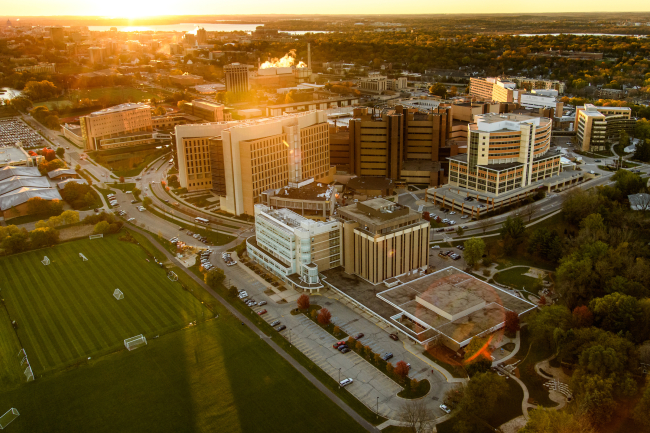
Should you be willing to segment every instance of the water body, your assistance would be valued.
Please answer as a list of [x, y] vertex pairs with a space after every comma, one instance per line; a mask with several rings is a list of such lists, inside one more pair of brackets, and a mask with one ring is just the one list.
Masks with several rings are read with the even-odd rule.
[[9, 100], [18, 97], [22, 94], [22, 92], [18, 90], [6, 87], [3, 87], [0, 91], [0, 100]]
[[[263, 24], [228, 24], [206, 23], [178, 23], [180, 24], [162, 25], [138, 26], [88, 26], [89, 31], [109, 31], [111, 27], [116, 27], [118, 31], [127, 32], [144, 32], [148, 31], [161, 32], [186, 32], [195, 33], [197, 28], [203, 28], [207, 31], [214, 32], [230, 32], [241, 31], [250, 33], [255, 31], [257, 26], [263, 26]], [[284, 33], [289, 33], [295, 35], [303, 35], [307, 33], [327, 33], [323, 31], [288, 31]]]
[[555, 33], [551, 34], [545, 33], [547, 34], [525, 34], [511, 35], [514, 36], [528, 37], [539, 36], [558, 36], [562, 35], [585, 36], [594, 36], [601, 37], [599, 36], [610, 37], [639, 37], [644, 38], [648, 35], [637, 35], [615, 34], [589, 33]]

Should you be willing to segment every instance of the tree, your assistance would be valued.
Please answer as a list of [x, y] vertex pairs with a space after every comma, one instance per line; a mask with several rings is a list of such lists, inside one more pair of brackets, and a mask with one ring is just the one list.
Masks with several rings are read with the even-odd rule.
[[596, 191], [592, 189], [586, 191], [578, 188], [573, 188], [564, 195], [562, 208], [564, 218], [570, 223], [576, 225], [589, 214], [597, 213], [604, 201], [604, 198]]
[[529, 223], [536, 212], [537, 208], [536, 203], [531, 201], [523, 207], [522, 211], [522, 215], [526, 216], [528, 220]]
[[456, 232], [458, 236], [458, 237], [462, 237], [464, 233], [464, 228], [463, 230], [462, 226], [458, 226], [457, 230], [456, 228]]
[[519, 433], [598, 433], [583, 415], [561, 411], [547, 409], [541, 408], [529, 411], [529, 419], [524, 428], [519, 431]]
[[426, 432], [430, 431], [436, 416], [428, 407], [424, 399], [418, 399], [416, 400], [405, 400], [400, 407], [398, 417], [402, 422], [406, 424], [407, 429], [415, 433]]
[[160, 106], [159, 106], [154, 109], [152, 114], [155, 116], [161, 116], [166, 114], [166, 110], [164, 107]]
[[318, 322], [322, 325], [328, 325], [330, 322], [331, 318], [331, 314], [327, 308], [322, 308], [319, 310], [318, 317]]
[[482, 338], [478, 337], [473, 337], [465, 349], [464, 361], [466, 370], [470, 376], [487, 371], [491, 368], [492, 363], [491, 356], [489, 352], [489, 339], [486, 337]]
[[516, 332], [520, 330], [520, 321], [519, 316], [516, 312], [512, 311], [507, 311], [505, 315], [505, 320], [504, 329], [507, 334], [512, 337], [516, 334]]
[[95, 225], [94, 229], [94, 233], [99, 234], [104, 234], [108, 232], [110, 224], [106, 221], [100, 221]]
[[132, 193], [136, 200], [139, 200], [139, 197], [141, 193], [141, 190], [139, 188], [135, 187], [132, 189]]
[[39, 82], [35, 81], [29, 81], [25, 84], [25, 88], [23, 90], [24, 94], [28, 96], [32, 100], [49, 99], [58, 94], [59, 90], [52, 82], [45, 80]]
[[587, 306], [583, 305], [575, 308], [572, 313], [573, 322], [573, 326], [577, 328], [586, 327], [590, 327], [593, 322], [593, 315]]
[[59, 158], [63, 158], [65, 153], [65, 149], [62, 147], [58, 147], [56, 150], [56, 154]]
[[152, 205], [152, 199], [149, 197], [145, 197], [142, 202], [144, 207], [147, 208]]
[[636, 149], [634, 153], [632, 158], [635, 160], [641, 161], [646, 163], [650, 162], [650, 140], [641, 140], [641, 142], [636, 145]]
[[442, 99], [446, 99], [447, 95], [447, 91], [446, 86], [441, 83], [436, 83], [430, 87], [429, 88], [429, 93], [441, 97]]
[[238, 291], [236, 286], [231, 286], [228, 290], [228, 296], [232, 298], [236, 298], [238, 294]]
[[297, 300], [297, 304], [299, 309], [305, 310], [309, 309], [310, 303], [310, 299], [308, 295], [304, 293], [300, 295], [300, 296]]
[[[28, 242], [28, 232], [24, 229], [17, 229], [9, 232], [3, 237], [1, 245], [2, 247], [7, 253], [12, 254], [18, 253], [26, 250]], [[17, 226], [9, 226], [14, 228]]]
[[526, 228], [523, 219], [518, 216], [513, 217], [509, 215], [504, 222], [500, 231], [502, 238], [508, 237], [514, 240], [517, 240], [523, 236], [525, 232]]
[[31, 246], [34, 248], [39, 248], [51, 246], [55, 244], [59, 241], [59, 233], [56, 229], [49, 227], [44, 227], [42, 228], [36, 228], [30, 232], [30, 236]]
[[125, 181], [125, 177], [124, 176], [120, 176], [119, 178], [119, 182], [122, 183], [126, 182]]
[[410, 369], [407, 364], [403, 361], [398, 361], [395, 366], [394, 371], [395, 375], [397, 375], [402, 381], [408, 374]]
[[552, 305], [537, 312], [527, 319], [529, 329], [532, 339], [536, 344], [540, 344], [550, 348], [556, 348], [554, 336], [556, 328], [563, 330], [568, 329], [571, 323], [572, 318], [570, 310], [564, 306], [556, 305]]
[[205, 273], [204, 277], [204, 281], [207, 285], [213, 289], [215, 289], [221, 284], [222, 284], [225, 279], [225, 274], [223, 270], [219, 268], [214, 268]]
[[640, 175], [627, 170], [618, 170], [611, 179], [616, 182], [615, 187], [621, 194], [621, 199], [625, 199], [628, 195], [635, 194], [642, 191], [645, 192], [645, 186], [646, 182]]
[[483, 372], [473, 376], [466, 386], [462, 397], [458, 405], [458, 419], [455, 430], [459, 433], [467, 433], [481, 431], [486, 427], [486, 420], [497, 408], [498, 400], [508, 392], [508, 387], [505, 378], [491, 372]]
[[[387, 374], [389, 377], [393, 374], [394, 370], [394, 369], [393, 365], [389, 362], [387, 362], [386, 366], [386, 370]], [[357, 344], [362, 344], [358, 342]]]
[[333, 330], [332, 331], [334, 335], [338, 335], [340, 331], [340, 328], [338, 326], [334, 326]]
[[589, 305], [590, 309], [593, 313], [596, 322], [602, 329], [616, 333], [620, 331], [625, 332], [630, 330], [633, 324], [640, 319], [641, 311], [637, 299], [631, 296], [616, 292], [600, 298], [593, 299]]
[[650, 426], [650, 379], [646, 379], [646, 385], [641, 398], [638, 402], [634, 410], [633, 417], [639, 424], [647, 427]]
[[11, 106], [15, 109], [21, 112], [27, 112], [29, 108], [31, 108], [33, 104], [30, 100], [26, 98], [21, 97], [19, 98], [15, 98], [8, 101], [8, 104]]
[[478, 238], [472, 237], [471, 239], [467, 240], [464, 244], [465, 249], [464, 252], [466, 263], [470, 266], [475, 266], [481, 259], [485, 252], [485, 243], [482, 238]]
[[314, 310], [316, 309], [312, 310], [310, 314], [311, 314], [312, 319], [314, 319], [315, 320], [318, 316], [318, 311], [320, 310]]

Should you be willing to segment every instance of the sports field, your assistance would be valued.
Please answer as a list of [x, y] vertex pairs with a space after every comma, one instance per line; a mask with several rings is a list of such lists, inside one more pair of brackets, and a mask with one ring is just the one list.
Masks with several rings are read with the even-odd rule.
[[[123, 339], [141, 334], [150, 339], [157, 335], [184, 327], [194, 320], [200, 321], [211, 317], [211, 312], [190, 294], [168, 279], [165, 271], [148, 259], [143, 249], [136, 244], [120, 241], [115, 235], [99, 239], [88, 239], [65, 243], [54, 247], [7, 257], [0, 259], [0, 274], [4, 277], [0, 286], [9, 316], [18, 323], [18, 336], [27, 353], [35, 375], [92, 357], [123, 348]], [[117, 287], [124, 293], [124, 299], [116, 300], [112, 294]], [[46, 266], [41, 263], [46, 255], [52, 262]], [[83, 253], [89, 260], [83, 262], [78, 253]]]

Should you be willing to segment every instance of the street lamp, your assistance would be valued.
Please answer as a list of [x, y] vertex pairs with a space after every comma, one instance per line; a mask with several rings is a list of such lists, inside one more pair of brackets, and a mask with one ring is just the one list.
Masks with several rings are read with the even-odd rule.
[[290, 348], [292, 345], [292, 337], [291, 328], [289, 329], [290, 339]]
[[339, 380], [339, 389], [341, 388], [341, 384], [340, 386], [341, 381], [340, 378], [341, 368], [338, 369], [339, 374], [338, 378], [339, 376], [338, 382]]
[[377, 404], [376, 408], [377, 406], [376, 412], [376, 416], [378, 420], [378, 409], [379, 397], [377, 397]]

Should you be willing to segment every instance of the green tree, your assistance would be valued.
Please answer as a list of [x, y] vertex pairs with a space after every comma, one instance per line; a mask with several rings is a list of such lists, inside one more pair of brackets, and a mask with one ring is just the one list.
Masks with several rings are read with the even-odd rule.
[[464, 254], [466, 262], [469, 266], [475, 266], [481, 259], [485, 252], [485, 243], [482, 238], [478, 238], [472, 237], [471, 239], [467, 240], [464, 244], [465, 249]]
[[447, 91], [446, 86], [441, 83], [436, 83], [429, 87], [429, 93], [431, 94], [436, 95], [444, 99], [447, 97]]
[[647, 427], [650, 426], [650, 379], [646, 379], [646, 385], [641, 398], [635, 407], [633, 415], [634, 418], [639, 424]]
[[641, 177], [641, 176], [628, 170], [618, 170], [611, 179], [616, 182], [615, 186], [617, 190], [619, 190], [624, 200], [628, 195], [635, 194], [641, 191], [645, 191], [645, 186], [646, 182]]
[[94, 233], [99, 234], [104, 234], [108, 232], [110, 224], [106, 221], [100, 221], [95, 225], [94, 229]]
[[639, 161], [646, 162], [646, 163], [650, 162], [650, 140], [646, 139], [645, 140], [641, 140], [641, 142], [637, 144], [635, 151], [632, 158]]
[[219, 268], [214, 268], [204, 274], [204, 283], [213, 289], [216, 289], [225, 279], [225, 274], [223, 270]]
[[563, 217], [572, 224], [576, 225], [589, 214], [597, 213], [603, 203], [604, 199], [598, 192], [592, 189], [587, 191], [577, 188], [573, 188], [566, 193], [563, 198], [563, 203], [562, 207], [563, 211]]
[[572, 318], [570, 310], [564, 306], [558, 305], [554, 305], [545, 307], [528, 318], [528, 327], [533, 341], [548, 348], [555, 349], [556, 345], [554, 336], [556, 329], [565, 330], [570, 327]]
[[462, 397], [458, 405], [457, 413], [458, 413], [455, 429], [457, 433], [471, 433], [484, 430], [487, 425], [486, 419], [492, 415], [497, 409], [497, 405], [500, 398], [506, 395], [508, 388], [505, 378], [491, 372], [486, 372], [475, 374], [467, 384]]
[[500, 231], [502, 238], [510, 238], [514, 240], [517, 240], [524, 236], [526, 228], [524, 222], [522, 218], [518, 216], [513, 217], [509, 215], [504, 222]]
[[144, 207], [148, 208], [148, 207], [152, 205], [152, 199], [149, 197], [145, 197], [142, 202]]
[[17, 110], [22, 112], [26, 112], [31, 108], [33, 104], [32, 103], [29, 99], [20, 97], [21, 98], [15, 98], [9, 101], [8, 100], [8, 104]]
[[631, 330], [633, 324], [640, 319], [641, 311], [637, 299], [631, 296], [616, 292], [605, 296], [601, 298], [596, 298], [590, 302], [589, 307], [595, 316], [595, 321], [602, 329], [616, 333], [621, 331], [624, 332]]
[[228, 290], [228, 296], [232, 298], [236, 298], [238, 294], [238, 291], [236, 286], [231, 286]]
[[539, 408], [529, 412], [529, 418], [524, 428], [519, 431], [519, 433], [598, 433], [584, 416], [568, 412]]
[[458, 236], [458, 237], [462, 237], [464, 233], [464, 228], [463, 230], [462, 226], [458, 226], [457, 230], [456, 228], [456, 232]]
[[65, 149], [62, 147], [58, 147], [56, 150], [56, 154], [59, 158], [63, 158], [65, 153]]
[[29, 236], [25, 229], [20, 229], [18, 230], [13, 230], [5, 235], [2, 240], [2, 247], [7, 253], [12, 254], [18, 253], [26, 250]]

